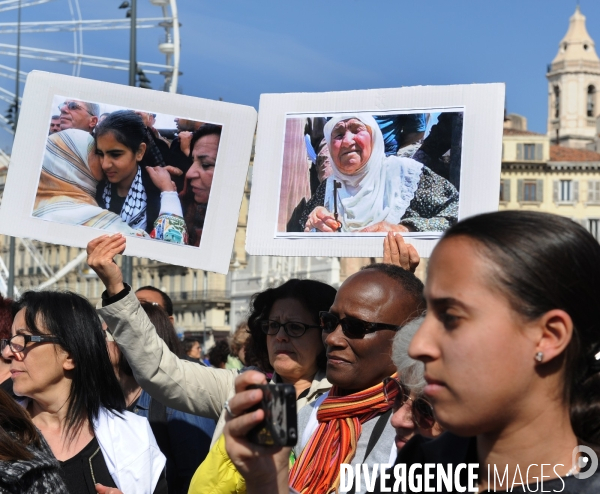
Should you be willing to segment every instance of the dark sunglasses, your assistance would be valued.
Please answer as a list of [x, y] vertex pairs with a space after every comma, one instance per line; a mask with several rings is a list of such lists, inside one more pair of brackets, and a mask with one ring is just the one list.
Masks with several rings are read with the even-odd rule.
[[393, 406], [394, 413], [398, 410], [408, 401], [412, 401], [412, 418], [415, 425], [422, 429], [431, 429], [435, 424], [435, 419], [432, 405], [424, 398], [418, 398], [414, 401], [410, 396], [410, 390], [397, 379], [393, 377], [388, 377], [383, 380], [384, 397], [387, 403]]
[[324, 333], [332, 333], [340, 324], [344, 335], [350, 338], [363, 338], [366, 334], [385, 329], [398, 331], [403, 326], [382, 323], [368, 322], [349, 316], [341, 319], [336, 315], [330, 312], [322, 311], [319, 314], [322, 329]]
[[59, 111], [61, 111], [62, 107], [66, 106], [70, 111], [78, 110], [82, 110], [86, 111], [89, 115], [94, 116], [94, 114], [90, 112], [90, 111], [73, 101], [66, 102], [65, 100], [65, 102], [58, 106]]
[[44, 342], [57, 342], [58, 337], [54, 336], [25, 335], [16, 335], [8, 339], [1, 339], [0, 344], [1, 352], [3, 352], [6, 346], [10, 346], [11, 351], [14, 353], [18, 353], [23, 352], [27, 344], [31, 342], [37, 343]]
[[317, 325], [310, 325], [299, 322], [291, 322], [281, 323], [277, 321], [269, 320], [261, 320], [260, 323], [261, 330], [268, 335], [274, 335], [278, 334], [281, 327], [283, 327], [286, 334], [294, 339], [302, 336], [309, 328], [321, 328]]

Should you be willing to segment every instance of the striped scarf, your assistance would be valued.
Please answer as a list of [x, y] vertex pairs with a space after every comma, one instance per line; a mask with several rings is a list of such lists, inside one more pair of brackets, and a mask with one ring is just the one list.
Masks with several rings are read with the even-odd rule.
[[[383, 391], [383, 382], [368, 389], [342, 397], [338, 388], [334, 386], [319, 408], [317, 414], [318, 426], [290, 472], [290, 486], [304, 494], [326, 494], [337, 491], [340, 480], [340, 465], [351, 461], [355, 454], [358, 440], [361, 434], [362, 424], [389, 410], [392, 406], [386, 403]], [[397, 386], [388, 389], [389, 398], [393, 399], [397, 393]]]

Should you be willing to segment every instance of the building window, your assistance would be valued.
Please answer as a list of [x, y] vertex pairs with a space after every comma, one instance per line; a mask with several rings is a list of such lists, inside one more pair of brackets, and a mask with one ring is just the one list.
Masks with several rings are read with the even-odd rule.
[[500, 183], [500, 202], [510, 202], [510, 180], [508, 179], [502, 179]]
[[553, 195], [553, 201], [556, 203], [575, 203], [579, 201], [579, 182], [576, 180], [564, 179], [562, 180], [555, 180], [553, 183], [554, 188]]
[[589, 180], [588, 183], [588, 191], [587, 202], [591, 204], [595, 204], [600, 203], [600, 180]]
[[559, 118], [560, 114], [560, 90], [559, 86], [554, 86], [554, 116], [555, 118]]
[[524, 159], [527, 160], [535, 160], [535, 144], [524, 144]]
[[562, 202], [572, 202], [572, 180], [560, 180], [559, 200]]
[[544, 193], [543, 192], [544, 180], [526, 179], [517, 179], [517, 201], [530, 203], [532, 202], [539, 203], [543, 202]]
[[538, 161], [543, 161], [543, 144], [539, 143], [538, 144], [530, 143], [517, 143], [517, 160]]
[[588, 87], [587, 94], [587, 103], [586, 107], [587, 111], [587, 116], [590, 117], [594, 117], [595, 115], [595, 88], [592, 84]]
[[527, 202], [531, 202], [536, 201], [537, 193], [537, 186], [536, 182], [525, 182], [524, 184], [523, 195], [523, 200]]
[[600, 219], [588, 219], [588, 230], [594, 237], [597, 241], [600, 240]]

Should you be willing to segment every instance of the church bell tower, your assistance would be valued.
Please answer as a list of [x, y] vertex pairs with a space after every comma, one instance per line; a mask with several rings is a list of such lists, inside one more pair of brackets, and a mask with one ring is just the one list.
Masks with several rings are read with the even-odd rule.
[[595, 50], [595, 44], [586, 29], [586, 18], [577, 6], [575, 13], [571, 16], [568, 31], [560, 43], [558, 52], [547, 72], [548, 86], [548, 133], [552, 143], [574, 148], [585, 148], [588, 143], [592, 143], [596, 135], [596, 119], [600, 114], [598, 94], [600, 90], [600, 60]]

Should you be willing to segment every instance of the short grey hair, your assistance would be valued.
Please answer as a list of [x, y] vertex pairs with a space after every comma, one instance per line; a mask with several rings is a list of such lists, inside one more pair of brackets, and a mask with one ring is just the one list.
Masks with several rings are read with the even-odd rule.
[[423, 390], [427, 383], [424, 378], [424, 366], [423, 362], [412, 359], [408, 354], [408, 349], [413, 337], [423, 322], [425, 316], [421, 316], [409, 322], [398, 331], [394, 338], [392, 350], [392, 360], [397, 368], [399, 379], [403, 384], [418, 396], [422, 394]]
[[99, 116], [100, 114], [100, 109], [99, 104], [84, 102], [86, 106], [88, 111], [94, 116]]

